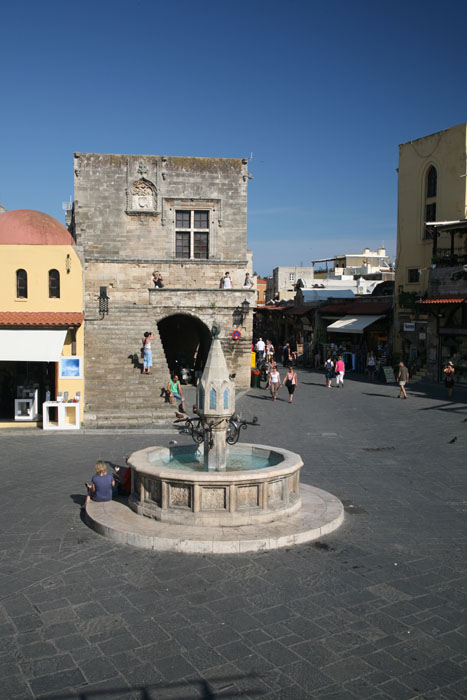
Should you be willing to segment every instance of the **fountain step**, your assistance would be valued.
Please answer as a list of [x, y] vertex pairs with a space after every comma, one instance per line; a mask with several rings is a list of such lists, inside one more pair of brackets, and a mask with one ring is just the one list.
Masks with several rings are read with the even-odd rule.
[[320, 538], [338, 528], [344, 520], [344, 509], [340, 500], [332, 494], [312, 486], [300, 484], [302, 507], [298, 513], [272, 523], [257, 524], [237, 527], [189, 527], [160, 522], [147, 517], [137, 515], [123, 502], [112, 501], [103, 503], [91, 502], [87, 505], [86, 516], [86, 523], [98, 533], [119, 543], [157, 551], [165, 551], [191, 553], [226, 554], [265, 551], [301, 544]]

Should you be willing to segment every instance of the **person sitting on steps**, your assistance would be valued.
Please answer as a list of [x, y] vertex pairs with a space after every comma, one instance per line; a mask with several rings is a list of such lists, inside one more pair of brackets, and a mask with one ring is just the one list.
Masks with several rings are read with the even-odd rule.
[[174, 374], [168, 383], [167, 389], [169, 393], [169, 401], [172, 405], [174, 402], [174, 398], [180, 401], [180, 406], [183, 413], [186, 413], [184, 398], [181, 387], [178, 375]]

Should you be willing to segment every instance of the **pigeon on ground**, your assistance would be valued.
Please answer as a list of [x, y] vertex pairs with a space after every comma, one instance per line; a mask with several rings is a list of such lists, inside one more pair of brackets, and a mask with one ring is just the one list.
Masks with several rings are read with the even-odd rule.
[[453, 439], [449, 441], [449, 444], [452, 444], [456, 442], [457, 441], [457, 437], [454, 437]]

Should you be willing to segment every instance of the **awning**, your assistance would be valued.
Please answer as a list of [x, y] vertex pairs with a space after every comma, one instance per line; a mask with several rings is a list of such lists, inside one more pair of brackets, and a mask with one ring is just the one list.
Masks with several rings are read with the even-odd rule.
[[327, 327], [327, 332], [336, 332], [357, 334], [362, 333], [364, 329], [385, 316], [383, 315], [355, 315], [351, 316], [347, 315]]
[[456, 304], [463, 303], [467, 300], [463, 297], [448, 297], [443, 298], [434, 298], [419, 300], [415, 303], [422, 304]]
[[0, 330], [0, 361], [19, 361], [42, 362], [58, 362], [60, 358], [67, 331], [65, 330], [23, 330], [14, 329], [10, 330]]

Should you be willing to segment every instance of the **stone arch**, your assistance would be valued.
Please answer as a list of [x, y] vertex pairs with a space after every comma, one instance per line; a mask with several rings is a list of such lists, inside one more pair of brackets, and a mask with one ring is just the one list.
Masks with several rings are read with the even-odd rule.
[[158, 322], [158, 330], [170, 372], [178, 372], [182, 366], [201, 373], [204, 368], [211, 344], [211, 333], [207, 325], [200, 319], [193, 315], [185, 313], [177, 313], [166, 316]]

